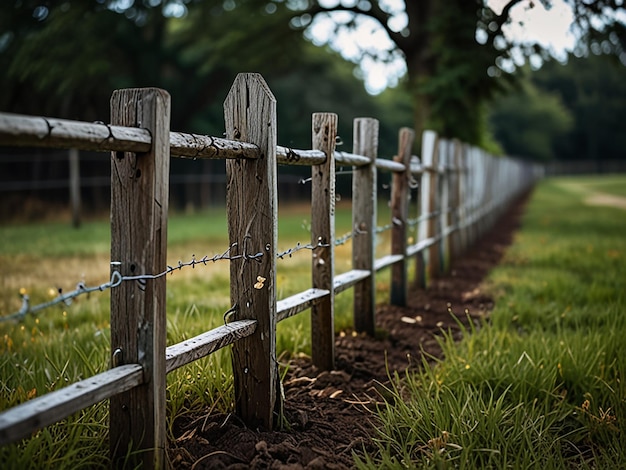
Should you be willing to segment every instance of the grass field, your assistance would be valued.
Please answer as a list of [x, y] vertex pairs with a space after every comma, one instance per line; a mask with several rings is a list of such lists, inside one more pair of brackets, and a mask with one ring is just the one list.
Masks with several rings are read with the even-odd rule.
[[423, 373], [394, 378], [393, 397], [380, 411], [379, 454], [359, 463], [360, 468], [559, 468], [626, 468], [626, 210], [618, 208], [586, 205], [584, 201], [594, 191], [624, 196], [626, 186], [626, 176], [605, 178], [561, 178], [544, 181], [538, 187], [527, 209], [522, 228], [501, 265], [491, 273], [487, 286], [498, 300], [490, 319], [466, 331], [461, 343], [454, 343], [448, 334], [443, 342], [445, 357], [433, 368], [426, 366]]
[[[58, 305], [26, 317], [21, 321], [0, 322], [0, 411], [108, 369], [110, 352], [109, 291], [76, 298], [71, 305]], [[80, 280], [90, 287], [109, 281], [110, 228], [108, 220], [86, 221], [78, 231], [64, 221], [41, 224], [14, 224], [0, 227], [0, 262], [3, 268], [0, 283], [0, 316], [6, 316], [18, 310], [21, 304], [20, 292], [28, 293], [32, 306], [57, 297], [60, 288], [64, 292], [72, 291]], [[94, 406], [36, 433], [33, 438], [0, 448], [0, 461], [13, 468], [108, 468], [107, 415], [106, 402]], [[228, 260], [176, 272], [168, 277], [167, 298], [167, 343], [171, 345], [223, 324], [223, 313], [230, 308]], [[173, 417], [207, 406], [215, 410], [230, 411], [234, 407], [230, 359], [227, 349], [168, 374], [168, 425], [172, 425]], [[194, 254], [199, 258], [223, 253], [228, 246], [227, 223], [224, 208], [193, 214], [174, 214], [169, 218], [168, 241], [168, 264], [176, 265], [178, 260], [189, 261]], [[277, 287], [279, 299], [311, 287], [311, 255], [307, 249], [278, 262]], [[310, 218], [308, 206], [279, 207], [279, 252], [310, 241]], [[283, 361], [290, 353], [310, 353], [310, 317], [305, 313], [280, 322], [276, 345]], [[351, 325], [352, 294], [348, 291], [338, 296], [336, 302], [336, 327], [341, 330]], [[351, 212], [348, 204], [341, 202], [337, 208], [336, 233], [338, 238], [351, 231]], [[336, 270], [341, 273], [351, 268], [349, 243], [336, 248]], [[388, 273], [382, 273], [379, 300], [386, 301]], [[389, 211], [384, 203], [379, 209], [380, 226], [389, 222]], [[388, 249], [388, 232], [380, 236], [379, 257]]]
[[[414, 397], [381, 410], [380, 454], [361, 466], [404, 468], [404, 467], [521, 468], [533, 467], [566, 468], [571, 464], [584, 466], [593, 455], [597, 468], [625, 467], [624, 441], [626, 348], [625, 298], [626, 218], [620, 209], [584, 205], [585, 198], [594, 191], [624, 196], [625, 177], [560, 179], [543, 182], [532, 199], [523, 228], [501, 267], [493, 273], [488, 284], [499, 300], [489, 322], [468, 333], [461, 345], [445, 342], [446, 360], [420, 375], [396, 378], [396, 393]], [[109, 294], [105, 292], [76, 299], [70, 306], [55, 306], [19, 322], [0, 322], [0, 410], [102, 371], [109, 367]], [[0, 316], [20, 309], [20, 290], [24, 289], [35, 304], [72, 289], [79, 280], [93, 286], [109, 280], [109, 227], [107, 219], [85, 223], [80, 230], [72, 230], [66, 222], [0, 226]], [[108, 468], [107, 414], [104, 402], [36, 433], [31, 439], [0, 448], [0, 461], [7, 468]], [[168, 344], [173, 344], [222, 324], [222, 314], [230, 307], [227, 261], [199, 269], [187, 269], [168, 277]], [[173, 417], [207, 406], [217, 410], [232, 410], [232, 379], [228, 351], [222, 351], [168, 374], [168, 416]], [[221, 209], [197, 214], [170, 216], [168, 238], [168, 263], [224, 252], [228, 245], [225, 214]], [[280, 298], [310, 287], [310, 256], [305, 250], [279, 263], [277, 283]], [[280, 208], [279, 252], [309, 239], [307, 207]], [[280, 323], [278, 330], [278, 350], [285, 354], [310, 351], [309, 315], [303, 314]], [[341, 293], [336, 302], [337, 330], [351, 324], [351, 293]], [[338, 237], [351, 230], [349, 209], [339, 207], [336, 232]], [[349, 245], [337, 248], [337, 272], [350, 269]], [[379, 302], [386, 302], [386, 273], [380, 278]], [[388, 215], [381, 204], [379, 224], [387, 223]]]

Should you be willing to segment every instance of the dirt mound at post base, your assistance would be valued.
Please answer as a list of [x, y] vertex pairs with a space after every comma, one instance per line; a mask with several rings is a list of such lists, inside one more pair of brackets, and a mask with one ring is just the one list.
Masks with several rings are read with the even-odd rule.
[[473, 319], [487, 315], [493, 307], [493, 300], [481, 291], [481, 283], [488, 271], [499, 262], [517, 227], [527, 198], [523, 197], [513, 205], [491, 231], [454, 264], [449, 273], [434, 282], [425, 290], [411, 288], [408, 307], [403, 308], [386, 305], [378, 306], [376, 314], [377, 329], [382, 333], [375, 339], [345, 331], [336, 336], [336, 371], [319, 373], [305, 356], [294, 359], [283, 385], [285, 402], [283, 430], [270, 432], [248, 429], [233, 415], [218, 414], [187, 416], [178, 420], [175, 426], [176, 442], [170, 443], [169, 456], [176, 468], [211, 469], [344, 469], [353, 467], [352, 453], [374, 452], [375, 448], [371, 441], [376, 429], [375, 417], [369, 411], [382, 399], [389, 372], [404, 371], [409, 367], [421, 367], [421, 349], [436, 357], [442, 356], [436, 338], [442, 328], [458, 331], [458, 325], [449, 313], [448, 307], [465, 322], [465, 309]]

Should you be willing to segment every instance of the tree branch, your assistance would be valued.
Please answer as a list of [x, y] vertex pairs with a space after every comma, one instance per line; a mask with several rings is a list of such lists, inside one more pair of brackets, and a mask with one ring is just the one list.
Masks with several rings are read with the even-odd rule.
[[390, 14], [381, 9], [377, 1], [370, 1], [371, 9], [367, 10], [362, 9], [357, 6], [349, 7], [345, 7], [340, 4], [334, 7], [323, 7], [317, 2], [303, 12], [309, 13], [313, 17], [319, 14], [338, 12], [347, 12], [368, 17], [376, 20], [385, 31], [393, 42], [402, 50], [402, 42], [407, 39], [399, 33], [392, 30], [388, 24], [393, 15]]

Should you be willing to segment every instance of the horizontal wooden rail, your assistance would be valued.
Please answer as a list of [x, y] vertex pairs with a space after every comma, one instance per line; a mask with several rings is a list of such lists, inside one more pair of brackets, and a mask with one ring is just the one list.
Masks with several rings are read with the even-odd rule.
[[407, 256], [410, 257], [415, 255], [420, 252], [433, 245], [438, 242], [438, 237], [433, 237], [422, 240], [415, 244], [411, 245], [407, 247]]
[[383, 170], [394, 172], [403, 172], [406, 170], [406, 166], [404, 164], [396, 162], [392, 160], [377, 158], [375, 162], [376, 169]]
[[277, 146], [276, 156], [277, 158], [277, 163], [285, 165], [294, 165], [313, 166], [323, 164], [326, 160], [326, 155], [323, 151], [317, 150], [300, 150], [281, 146]]
[[277, 302], [277, 320], [278, 322], [295, 315], [319, 303], [324, 298], [330, 295], [329, 290], [314, 288], [312, 288], [307, 290], [286, 298]]
[[382, 269], [392, 265], [405, 259], [405, 255], [401, 254], [392, 254], [381, 257], [375, 260], [374, 267], [375, 271], [378, 271]]
[[[118, 151], [144, 153], [150, 151], [152, 144], [152, 138], [148, 129], [68, 120], [55, 118], [26, 116], [8, 113], [0, 113], [0, 146], [21, 146], [55, 148], [75, 148], [80, 150], [104, 152]], [[170, 154], [175, 156], [204, 159], [257, 158], [259, 154], [258, 146], [252, 144], [220, 138], [189, 133], [170, 132]]]
[[[359, 167], [368, 165], [373, 161], [369, 158], [361, 155], [339, 151], [335, 151], [334, 156], [336, 162], [343, 165], [349, 165]], [[378, 169], [396, 172], [402, 172], [406, 170], [406, 166], [402, 163], [387, 159], [377, 158], [374, 161], [376, 168]]]
[[40, 397], [31, 400], [1, 413], [0, 418], [0, 446], [29, 436], [36, 430], [59, 421], [76, 412], [113, 396], [127, 391], [143, 383], [144, 379], [143, 369], [139, 364], [119, 366]]
[[8, 113], [0, 113], [0, 146], [20, 146], [62, 148], [76, 148], [81, 150], [100, 151], [114, 151], [147, 152], [151, 147], [151, 135], [147, 129], [107, 125], [103, 123], [91, 123], [44, 117], [34, 117]]
[[[145, 153], [151, 149], [152, 141], [150, 133], [147, 129], [86, 122], [44, 117], [35, 117], [9, 113], [0, 113], [0, 146], [21, 146], [55, 148], [75, 148], [80, 150], [103, 152], [117, 151]], [[254, 144], [194, 133], [170, 132], [170, 154], [175, 157], [199, 159], [215, 159], [258, 158], [259, 148]], [[324, 152], [317, 150], [301, 150], [277, 145], [277, 163], [287, 165], [297, 165], [312, 166], [322, 164], [326, 159]], [[334, 156], [337, 162], [358, 166], [369, 164], [367, 157], [343, 152], [335, 152]], [[404, 165], [390, 160], [377, 159], [375, 166], [392, 171], [404, 171]]]
[[346, 290], [353, 286], [360, 281], [368, 278], [372, 273], [368, 270], [357, 270], [353, 269], [353, 270], [334, 276], [334, 293], [337, 294]]
[[166, 348], [166, 374], [176, 369], [208, 355], [243, 338], [251, 335], [256, 329], [257, 322], [254, 320], [238, 320], [216, 328], [184, 341]]
[[236, 159], [241, 158], [250, 159], [254, 159], [258, 158], [260, 152], [257, 146], [253, 144], [216, 137], [196, 134], [176, 132], [170, 132], [170, 152], [171, 156], [187, 158], [202, 159]]
[[364, 156], [350, 153], [341, 151], [335, 151], [334, 156], [335, 160], [338, 164], [345, 165], [356, 166], [358, 167], [367, 165], [371, 163], [370, 159]]

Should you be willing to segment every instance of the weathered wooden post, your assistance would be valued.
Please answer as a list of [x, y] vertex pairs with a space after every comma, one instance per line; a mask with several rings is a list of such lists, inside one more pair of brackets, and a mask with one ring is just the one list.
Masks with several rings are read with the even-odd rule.
[[81, 223], [80, 216], [81, 201], [80, 182], [80, 171], [79, 150], [75, 148], [69, 149], [69, 182], [70, 202], [72, 217], [72, 224], [74, 228], [79, 228]]
[[462, 162], [461, 158], [462, 152], [462, 143], [455, 139], [453, 143], [454, 185], [453, 186], [454, 202], [453, 223], [455, 227], [455, 230], [453, 238], [453, 256], [458, 257], [463, 252], [462, 245], [462, 230], [461, 226], [462, 208]]
[[334, 256], [335, 248], [335, 166], [334, 153], [336, 142], [338, 118], [336, 114], [326, 113], [314, 113], [312, 125], [312, 148], [323, 151], [327, 158], [323, 164], [312, 166], [311, 234], [313, 246], [317, 246], [312, 253], [312, 287], [327, 290], [331, 293], [311, 308], [312, 358], [313, 364], [324, 371], [334, 369], [334, 298], [333, 289], [335, 262]]
[[353, 269], [367, 270], [371, 273], [367, 278], [360, 281], [354, 286], [354, 315], [355, 331], [364, 332], [371, 336], [375, 335], [375, 271], [374, 267], [375, 253], [375, 233], [377, 222], [376, 202], [377, 198], [377, 170], [375, 165], [378, 149], [378, 138], [379, 124], [378, 120], [371, 118], [356, 118], [354, 122], [353, 153], [370, 158], [371, 163], [355, 168], [353, 179], [353, 211], [352, 218], [354, 234], [353, 241]]
[[227, 138], [256, 144], [260, 150], [260, 157], [256, 159], [240, 159], [227, 161], [227, 206], [229, 237], [231, 246], [230, 276], [231, 302], [235, 309], [235, 320], [252, 319], [258, 321], [255, 333], [233, 344], [232, 351], [236, 412], [245, 423], [254, 428], [260, 426], [272, 430], [276, 410], [280, 406], [277, 390], [279, 380], [276, 356], [276, 266], [277, 222], [276, 149], [276, 100], [260, 74], [238, 74], [224, 103], [224, 107]]
[[[170, 151], [169, 139], [170, 95], [159, 88], [116, 90], [111, 99], [111, 121], [113, 125], [147, 128], [152, 136], [152, 147], [148, 153], [113, 152], [111, 168], [111, 253], [112, 269], [124, 276], [159, 273], [166, 269], [168, 194]], [[128, 281], [111, 290], [111, 329], [112, 365], [139, 364], [144, 368], [144, 384], [110, 399], [110, 444], [112, 464], [115, 468], [129, 465], [147, 468], [164, 468], [166, 464], [166, 384], [165, 359], [166, 337], [166, 278]]]
[[484, 234], [489, 223], [490, 217], [489, 218], [490, 190], [490, 178], [491, 174], [489, 160], [487, 154], [483, 150], [479, 150], [481, 166], [480, 181], [479, 186], [481, 190], [480, 194], [481, 196], [478, 203], [478, 211], [479, 217], [477, 227], [477, 241]]
[[391, 254], [403, 255], [404, 259], [392, 265], [390, 302], [394, 305], [406, 306], [408, 285], [407, 278], [407, 264], [406, 260], [408, 208], [409, 202], [409, 183], [411, 176], [410, 166], [411, 152], [416, 132], [409, 128], [402, 128], [399, 133], [398, 153], [393, 160], [405, 165], [405, 172], [394, 172], [392, 176], [391, 209], [392, 225]]
[[460, 225], [461, 229], [460, 234], [460, 249], [462, 253], [466, 252], [469, 245], [469, 229], [468, 225], [469, 221], [468, 207], [470, 197], [468, 187], [468, 181], [469, 177], [468, 172], [468, 145], [464, 143], [461, 144], [460, 157], [460, 183], [459, 187], [460, 209]]
[[467, 194], [468, 198], [467, 208], [468, 220], [468, 236], [467, 240], [468, 244], [468, 248], [472, 246], [475, 241], [477, 210], [478, 205], [477, 201], [478, 197], [478, 185], [476, 180], [478, 172], [478, 156], [474, 147], [468, 145], [467, 162], [467, 172], [468, 190]]
[[449, 210], [450, 206], [449, 195], [449, 190], [450, 178], [448, 153], [449, 145], [449, 141], [445, 139], [440, 139], [438, 143], [438, 163], [437, 167], [439, 178], [439, 189], [438, 193], [439, 207], [438, 225], [439, 237], [439, 266], [440, 272], [447, 272], [449, 265], [449, 235], [448, 231], [449, 223]]
[[491, 154], [486, 154], [488, 164], [487, 169], [488, 170], [487, 179], [489, 187], [488, 192], [488, 208], [489, 214], [488, 223], [485, 231], [489, 230], [495, 223], [498, 216], [499, 196], [498, 192], [499, 186], [499, 166]]
[[[422, 161], [416, 158], [416, 163], [419, 163], [420, 172], [415, 174], [417, 183], [416, 198], [417, 213], [416, 240], [416, 244], [420, 244], [427, 236], [427, 221], [423, 218], [427, 215], [428, 207], [423, 202], [425, 195], [424, 187], [425, 177], [424, 178], [425, 171]], [[419, 288], [426, 288], [426, 274], [425, 251], [423, 248], [415, 253], [415, 285]]]
[[437, 153], [438, 147], [437, 143], [438, 137], [434, 131], [427, 130], [423, 132], [422, 143], [422, 159], [424, 172], [422, 175], [422, 188], [420, 197], [422, 198], [422, 216], [428, 218], [420, 224], [421, 238], [433, 240], [428, 250], [427, 267], [427, 272], [428, 282], [431, 282], [439, 273], [439, 244], [433, 241], [437, 239], [439, 233], [437, 220], [439, 216], [438, 212], [440, 205], [438, 194], [438, 162]]

